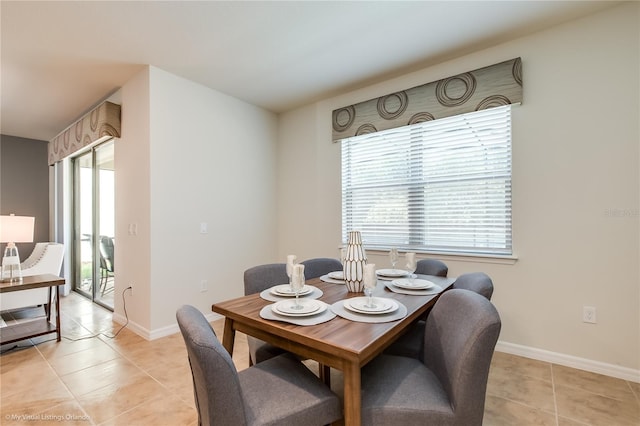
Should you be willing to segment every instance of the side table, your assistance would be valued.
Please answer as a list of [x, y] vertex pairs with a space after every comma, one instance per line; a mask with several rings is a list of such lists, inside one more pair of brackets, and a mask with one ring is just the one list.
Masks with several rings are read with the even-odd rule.
[[[0, 328], [0, 344], [5, 344], [52, 333], [56, 333], [58, 343], [61, 339], [59, 300], [59, 286], [65, 284], [65, 279], [51, 274], [44, 274], [24, 277], [21, 282], [0, 282], [0, 293], [5, 293], [45, 287], [49, 287], [48, 300], [46, 307], [46, 318], [41, 318]], [[55, 324], [51, 323], [52, 295], [55, 289]]]

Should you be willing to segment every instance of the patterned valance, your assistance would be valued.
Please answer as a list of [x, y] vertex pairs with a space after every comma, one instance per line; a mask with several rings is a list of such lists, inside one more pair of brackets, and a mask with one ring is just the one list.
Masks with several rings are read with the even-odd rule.
[[73, 153], [89, 145], [99, 139], [106, 136], [116, 137], [120, 137], [121, 127], [121, 106], [110, 102], [106, 101], [74, 123], [50, 141], [48, 145], [48, 161], [50, 166]]
[[522, 102], [522, 67], [520, 57], [507, 61], [433, 82], [338, 109], [333, 111], [333, 138], [334, 142], [345, 138], [399, 127], [494, 107]]

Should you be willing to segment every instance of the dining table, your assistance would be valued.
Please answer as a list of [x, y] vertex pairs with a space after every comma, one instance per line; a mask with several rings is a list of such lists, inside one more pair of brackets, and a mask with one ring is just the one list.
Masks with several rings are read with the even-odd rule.
[[[229, 353], [233, 354], [235, 333], [240, 332], [257, 338], [284, 349], [299, 356], [303, 359], [313, 359], [326, 368], [332, 368], [342, 371], [344, 398], [343, 405], [345, 426], [361, 425], [361, 368], [381, 353], [405, 332], [414, 323], [426, 315], [428, 311], [436, 302], [440, 294], [450, 288], [456, 282], [454, 278], [419, 275], [418, 279], [426, 279], [441, 287], [442, 291], [432, 295], [406, 294], [389, 290], [389, 281], [378, 280], [373, 297], [391, 299], [401, 306], [406, 307], [406, 315], [401, 318], [389, 321], [366, 322], [354, 320], [338, 315], [332, 316], [330, 320], [314, 325], [301, 325], [265, 318], [261, 314], [273, 301], [267, 300], [257, 293], [213, 304], [212, 311], [225, 317], [222, 344]], [[348, 292], [344, 284], [329, 282], [320, 278], [308, 279], [305, 283], [320, 291], [321, 295], [318, 299], [330, 305], [330, 307], [341, 305], [347, 298], [362, 297], [363, 293]], [[320, 378], [326, 377], [320, 372]]]

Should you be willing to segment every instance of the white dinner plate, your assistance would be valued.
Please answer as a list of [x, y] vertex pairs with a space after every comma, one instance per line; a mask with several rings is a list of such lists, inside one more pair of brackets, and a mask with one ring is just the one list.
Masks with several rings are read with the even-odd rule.
[[333, 279], [340, 280], [344, 280], [344, 272], [342, 271], [333, 271], [328, 274], [328, 277]]
[[392, 285], [401, 288], [405, 289], [418, 290], [427, 290], [432, 288], [436, 285], [432, 282], [427, 280], [421, 279], [397, 279], [392, 281]]
[[[281, 284], [283, 285], [278, 285], [271, 288], [270, 291], [273, 294], [278, 296], [295, 297], [295, 292], [291, 288], [290, 284]], [[308, 294], [312, 292], [313, 290], [312, 286], [304, 285], [302, 289], [299, 294], [299, 296], [303, 296]]]
[[272, 305], [271, 306], [274, 313], [286, 316], [309, 316], [318, 314], [326, 310], [327, 306], [326, 304], [314, 299], [301, 299], [297, 302], [302, 306], [302, 309], [295, 309], [295, 300], [285, 300], [277, 302]]
[[373, 297], [373, 302], [376, 307], [374, 308], [367, 306], [368, 301], [366, 297], [358, 297], [354, 298], [348, 299], [342, 305], [347, 309], [357, 313], [374, 314], [384, 314], [393, 312], [398, 309], [399, 305], [394, 300], [385, 298]]
[[376, 274], [380, 276], [394, 278], [398, 278], [407, 276], [409, 273], [408, 271], [399, 269], [378, 269], [380, 270], [376, 270]]

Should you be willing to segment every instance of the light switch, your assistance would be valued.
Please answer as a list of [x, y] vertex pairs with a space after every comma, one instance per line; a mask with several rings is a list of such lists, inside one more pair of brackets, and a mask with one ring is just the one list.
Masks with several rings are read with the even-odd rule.
[[201, 222], [200, 225], [200, 233], [203, 234], [207, 234], [208, 232], [208, 224], [205, 222]]

